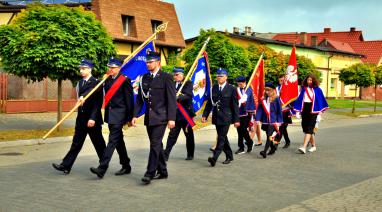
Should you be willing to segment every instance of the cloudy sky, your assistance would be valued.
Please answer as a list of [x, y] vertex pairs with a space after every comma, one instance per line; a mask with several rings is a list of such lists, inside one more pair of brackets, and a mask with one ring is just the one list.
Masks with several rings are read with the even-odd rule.
[[231, 32], [233, 27], [236, 26], [243, 30], [245, 26], [250, 26], [254, 32], [321, 32], [326, 27], [332, 28], [332, 31], [347, 31], [352, 27], [363, 31], [364, 40], [382, 40], [382, 0], [235, 0], [164, 0], [167, 2], [174, 3], [185, 39], [193, 37], [197, 35], [200, 28], [212, 28], [223, 31], [226, 29]]

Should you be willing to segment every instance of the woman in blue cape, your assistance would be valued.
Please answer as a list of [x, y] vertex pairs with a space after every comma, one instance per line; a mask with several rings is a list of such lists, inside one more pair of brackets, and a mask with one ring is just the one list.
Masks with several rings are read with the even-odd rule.
[[258, 109], [256, 113], [256, 122], [260, 123], [262, 124], [261, 129], [266, 132], [267, 139], [264, 150], [259, 153], [264, 158], [266, 158], [267, 154], [267, 151], [269, 147], [271, 148], [268, 155], [274, 154], [277, 148], [278, 141], [279, 127], [283, 122], [282, 111], [281, 103], [279, 98], [276, 93], [275, 86], [271, 83], [266, 83], [265, 86], [264, 97], [259, 104]]
[[318, 128], [318, 124], [321, 120], [321, 115], [325, 110], [330, 109], [321, 89], [318, 87], [319, 83], [315, 75], [311, 74], [306, 77], [302, 83], [301, 91], [297, 99], [294, 104], [294, 109], [296, 112], [296, 117], [298, 118], [302, 117], [302, 121], [301, 123], [304, 134], [305, 133], [303, 146], [301, 146], [298, 150], [305, 155], [308, 142], [311, 142], [312, 146], [308, 151], [313, 152], [317, 150], [315, 139], [315, 132]]

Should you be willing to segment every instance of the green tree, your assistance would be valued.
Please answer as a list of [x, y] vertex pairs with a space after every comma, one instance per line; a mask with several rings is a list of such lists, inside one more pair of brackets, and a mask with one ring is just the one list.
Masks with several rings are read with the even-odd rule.
[[232, 44], [227, 37], [220, 33], [218, 33], [213, 29], [205, 30], [201, 28], [199, 37], [195, 41], [193, 46], [184, 52], [183, 59], [186, 63], [185, 69], [188, 71], [190, 67], [196, 58], [197, 55], [203, 45], [205, 40], [210, 36], [211, 38], [207, 46], [206, 50], [208, 53], [209, 63], [212, 75], [215, 76], [217, 68], [224, 68], [228, 69], [229, 75], [229, 80], [232, 82], [236, 77], [240, 75], [249, 76], [251, 72], [251, 63], [245, 50], [245, 49], [239, 46]]
[[81, 59], [86, 58], [94, 61], [95, 65], [93, 75], [98, 76], [105, 73], [106, 69], [105, 65], [109, 57], [116, 54], [114, 45], [111, 38], [92, 12], [86, 11], [81, 7], [77, 8], [71, 8], [60, 5], [45, 5], [37, 3], [29, 5], [17, 17], [10, 25], [0, 27], [0, 54], [4, 70], [9, 73], [26, 78], [32, 81], [40, 81], [47, 77], [58, 82], [58, 120], [61, 120], [62, 88], [62, 80], [68, 80], [75, 81], [79, 79], [78, 68]]
[[375, 99], [374, 112], [376, 112], [377, 100], [377, 87], [378, 85], [382, 85], [382, 65], [381, 65], [376, 68], [375, 67], [374, 73], [375, 83], [374, 87], [375, 85]]
[[[317, 70], [311, 59], [308, 58], [304, 56], [298, 56], [298, 54], [296, 60], [297, 58], [298, 76], [298, 80], [300, 85], [304, 79], [310, 74], [314, 74], [317, 78], [319, 81], [321, 78], [321, 72]], [[289, 56], [287, 60], [288, 62], [289, 60]]]
[[[277, 85], [278, 83], [278, 76], [284, 74], [285, 74], [289, 60], [290, 55], [285, 55], [281, 53], [278, 53], [268, 47], [264, 45], [252, 44], [246, 49], [249, 53], [249, 58], [252, 64], [252, 67], [255, 67], [258, 60], [262, 52], [264, 52], [265, 79], [267, 82], [271, 82]], [[304, 80], [306, 76], [312, 73], [316, 75], [319, 80], [321, 73], [316, 68], [312, 61], [310, 59], [303, 56], [297, 56], [298, 77], [299, 85]]]
[[357, 87], [368, 87], [375, 84], [375, 78], [373, 72], [375, 68], [375, 65], [371, 64], [358, 63], [346, 68], [345, 68], [340, 71], [339, 78], [345, 85], [355, 85], [355, 96], [353, 99], [353, 104], [352, 113], [356, 112], [355, 111], [355, 100], [357, 96]]
[[176, 52], [171, 52], [168, 57], [166, 65], [161, 67], [162, 71], [172, 74], [173, 72], [173, 68], [176, 67], [181, 67], [181, 58], [180, 54], [174, 53]]

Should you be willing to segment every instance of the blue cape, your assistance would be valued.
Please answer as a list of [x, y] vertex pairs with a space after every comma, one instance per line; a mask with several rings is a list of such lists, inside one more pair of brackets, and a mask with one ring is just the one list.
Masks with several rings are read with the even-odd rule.
[[[313, 105], [311, 113], [319, 113], [329, 109], [329, 107], [325, 97], [324, 96], [322, 90], [318, 87], [314, 87], [316, 88], [313, 88], [314, 93], [313, 98]], [[305, 87], [301, 87], [301, 89], [300, 93], [298, 97], [294, 103], [294, 110], [297, 111], [302, 112], [303, 108], [303, 102], [305, 91]]]
[[274, 101], [270, 103], [270, 114], [269, 118], [268, 115], [264, 106], [262, 103], [263, 99], [259, 102], [259, 105], [256, 112], [256, 121], [259, 121], [263, 123], [261, 124], [282, 124], [283, 122], [283, 118], [281, 104], [280, 99], [277, 97]]

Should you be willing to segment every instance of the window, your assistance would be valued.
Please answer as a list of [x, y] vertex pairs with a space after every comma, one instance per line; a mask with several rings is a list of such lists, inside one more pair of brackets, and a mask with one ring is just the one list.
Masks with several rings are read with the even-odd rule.
[[133, 16], [123, 15], [122, 16], [123, 33], [125, 36], [136, 37], [135, 22], [135, 18]]
[[155, 20], [151, 20], [152, 30], [153, 34], [154, 33], [157, 27], [163, 23], [162, 21]]
[[[154, 33], [156, 29], [159, 25], [163, 24], [163, 22], [161, 21], [155, 20], [151, 20], [152, 32]], [[165, 40], [165, 36], [164, 32], [160, 32], [159, 34], [158, 32], [156, 39], [164, 41]]]
[[336, 89], [337, 82], [337, 78], [331, 78], [330, 87], [332, 89]]

